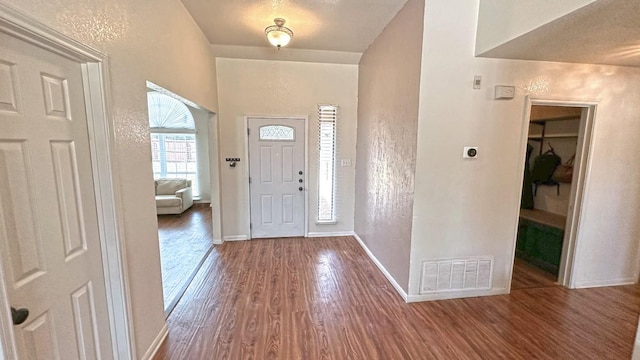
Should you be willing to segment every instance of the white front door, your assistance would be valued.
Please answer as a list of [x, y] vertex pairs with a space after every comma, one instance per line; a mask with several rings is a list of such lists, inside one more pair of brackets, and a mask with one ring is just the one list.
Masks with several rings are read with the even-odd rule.
[[305, 206], [305, 191], [306, 187], [304, 170], [305, 160], [304, 146], [305, 136], [305, 121], [301, 119], [282, 119], [248, 118], [249, 134], [250, 190], [251, 202], [251, 238], [285, 237], [304, 236]]
[[28, 309], [29, 315], [23, 323], [13, 327], [19, 359], [113, 359], [99, 237], [97, 213], [90, 153], [81, 64], [4, 34], [0, 35], [0, 244], [3, 279], [11, 307]]

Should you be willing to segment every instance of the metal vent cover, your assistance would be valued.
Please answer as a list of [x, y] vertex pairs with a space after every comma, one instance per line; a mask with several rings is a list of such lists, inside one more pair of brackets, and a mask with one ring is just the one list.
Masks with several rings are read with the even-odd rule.
[[493, 264], [493, 258], [489, 257], [469, 257], [467, 258], [446, 259], [432, 260], [423, 260], [422, 265], [422, 277], [421, 281], [420, 294], [425, 294], [452, 291], [462, 291], [469, 290], [490, 289], [492, 284]]

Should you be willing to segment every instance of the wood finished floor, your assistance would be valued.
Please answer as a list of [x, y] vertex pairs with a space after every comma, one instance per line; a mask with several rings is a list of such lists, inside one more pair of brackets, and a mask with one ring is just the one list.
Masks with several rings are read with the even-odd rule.
[[514, 263], [513, 277], [511, 286], [511, 290], [515, 290], [536, 288], [558, 286], [557, 281], [557, 277], [549, 273], [530, 264], [523, 260], [516, 257]]
[[212, 232], [212, 211], [208, 205], [193, 204], [195, 205], [180, 215], [158, 215], [158, 230], [160, 246], [161, 265], [165, 310], [170, 311], [185, 290], [203, 260], [213, 245]]
[[405, 304], [352, 237], [311, 239], [297, 238], [230, 242], [216, 246], [168, 319], [169, 335], [153, 359], [460, 359], [630, 359], [640, 305], [640, 286], [633, 286], [572, 290], [556, 287], [516, 290], [509, 295]]

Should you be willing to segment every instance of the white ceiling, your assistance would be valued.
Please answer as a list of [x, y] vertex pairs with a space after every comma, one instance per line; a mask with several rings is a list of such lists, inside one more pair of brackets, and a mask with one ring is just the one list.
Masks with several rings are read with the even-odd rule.
[[263, 30], [268, 26], [273, 25], [273, 18], [280, 17], [286, 19], [286, 25], [295, 33], [287, 48], [352, 52], [362, 53], [404, 5], [407, 0], [181, 0], [212, 44], [221, 45], [270, 47]]
[[490, 57], [533, 60], [601, 64], [640, 67], [640, 0], [599, 0], [594, 3], [503, 44], [480, 55]]

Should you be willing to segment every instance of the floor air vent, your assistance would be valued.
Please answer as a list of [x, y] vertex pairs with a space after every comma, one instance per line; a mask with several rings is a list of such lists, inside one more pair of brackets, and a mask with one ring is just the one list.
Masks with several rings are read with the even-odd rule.
[[422, 277], [420, 293], [424, 294], [440, 292], [455, 291], [490, 289], [491, 285], [493, 263], [493, 259], [488, 257], [474, 257], [472, 258], [446, 259], [444, 260], [424, 260], [422, 264]]

